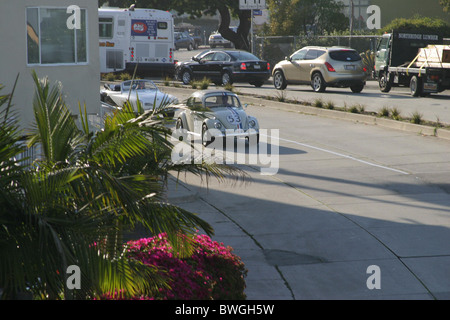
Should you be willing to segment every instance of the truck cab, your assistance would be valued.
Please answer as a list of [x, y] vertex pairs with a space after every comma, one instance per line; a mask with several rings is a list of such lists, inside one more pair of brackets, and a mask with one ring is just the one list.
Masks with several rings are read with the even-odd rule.
[[375, 73], [376, 71], [379, 75], [379, 72], [384, 70], [389, 63], [390, 44], [392, 35], [391, 33], [389, 34], [384, 34], [380, 40], [379, 41], [377, 48], [375, 59]]
[[397, 30], [383, 35], [378, 44], [375, 56], [375, 66], [374, 76], [378, 79], [381, 92], [389, 92], [392, 87], [407, 86], [411, 87], [411, 95], [416, 96], [427, 95], [431, 93], [441, 92], [447, 88], [450, 69], [442, 63], [431, 67], [429, 63], [418, 62], [419, 53], [431, 45], [438, 45], [443, 43], [443, 38], [435, 34], [425, 34], [416, 32], [400, 31]]

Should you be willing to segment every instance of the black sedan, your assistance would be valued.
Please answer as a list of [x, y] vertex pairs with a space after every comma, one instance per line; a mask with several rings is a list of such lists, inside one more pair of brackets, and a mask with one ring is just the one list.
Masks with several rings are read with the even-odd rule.
[[201, 53], [194, 57], [190, 61], [184, 62], [178, 62], [176, 66], [176, 78], [185, 84], [189, 84], [193, 79], [202, 79], [206, 77], [217, 85], [222, 85], [231, 84], [235, 82], [247, 82], [258, 87], [262, 86], [263, 84], [271, 75], [269, 63], [261, 60], [254, 55], [246, 51], [236, 50], [211, 50]]

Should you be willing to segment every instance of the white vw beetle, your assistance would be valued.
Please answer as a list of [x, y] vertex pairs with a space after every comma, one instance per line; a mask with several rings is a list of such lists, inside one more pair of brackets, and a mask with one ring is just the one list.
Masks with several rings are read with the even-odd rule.
[[120, 107], [129, 99], [131, 103], [136, 109], [138, 98], [141, 103], [142, 108], [145, 110], [149, 110], [171, 104], [178, 104], [178, 99], [174, 96], [160, 91], [153, 81], [140, 79], [138, 80], [131, 80], [125, 81], [119, 84], [105, 84], [104, 87], [101, 91], [101, 100], [105, 102], [111, 102]]
[[195, 136], [201, 136], [203, 146], [207, 146], [217, 138], [246, 138], [251, 142], [259, 143], [259, 127], [258, 120], [254, 117], [247, 115], [241, 104], [240, 100], [236, 94], [225, 90], [204, 90], [194, 92], [184, 103], [174, 106], [179, 110], [176, 114], [176, 129]]

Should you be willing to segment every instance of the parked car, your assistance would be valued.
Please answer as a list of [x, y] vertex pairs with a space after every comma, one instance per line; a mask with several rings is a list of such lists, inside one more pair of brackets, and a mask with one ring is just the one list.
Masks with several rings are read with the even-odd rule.
[[247, 115], [237, 95], [227, 90], [215, 90], [209, 89], [194, 92], [185, 102], [176, 106], [180, 111], [175, 114], [176, 120], [176, 129], [182, 135], [186, 135], [201, 136], [202, 145], [206, 146], [219, 138], [225, 139], [230, 138], [246, 138], [252, 143], [259, 143], [259, 125], [258, 120], [254, 117]]
[[329, 48], [323, 47], [304, 47], [275, 65], [273, 69], [273, 83], [276, 89], [281, 90], [285, 89], [288, 84], [310, 84], [315, 92], [324, 92], [327, 87], [349, 87], [355, 93], [361, 92], [364, 88], [367, 75], [360, 55], [353, 49], [341, 47], [333, 47]]
[[189, 30], [189, 35], [193, 38], [195, 43], [194, 48], [194, 49], [198, 49], [199, 46], [203, 44], [203, 38], [202, 34], [200, 30], [196, 28], [194, 28]]
[[195, 41], [188, 33], [184, 32], [174, 32], [174, 36], [175, 42], [174, 40], [175, 49], [177, 50], [181, 48], [185, 48], [190, 51], [194, 49], [196, 45], [195, 46]]
[[236, 50], [210, 50], [205, 51], [186, 62], [178, 62], [175, 68], [175, 72], [176, 78], [185, 84], [189, 84], [191, 80], [196, 79], [208, 78], [217, 85], [222, 85], [231, 84], [235, 82], [247, 82], [258, 87], [262, 86], [265, 81], [269, 79], [270, 75], [270, 64], [266, 61], [261, 60], [254, 55], [246, 51]]
[[[230, 48], [233, 47], [233, 44], [228, 40], [224, 38], [223, 37], [218, 31], [214, 31], [209, 37], [209, 42], [210, 48], [214, 48], [218, 46], [226, 47]], [[237, 27], [231, 27], [229, 28], [235, 32], [237, 32]]]
[[117, 84], [105, 84], [103, 88], [100, 92], [101, 100], [108, 103], [121, 107], [128, 99], [136, 109], [137, 107], [137, 100], [138, 98], [144, 110], [152, 110], [155, 108], [162, 107], [166, 105], [175, 104], [179, 102], [175, 96], [165, 93], [159, 90], [152, 80], [130, 80]]

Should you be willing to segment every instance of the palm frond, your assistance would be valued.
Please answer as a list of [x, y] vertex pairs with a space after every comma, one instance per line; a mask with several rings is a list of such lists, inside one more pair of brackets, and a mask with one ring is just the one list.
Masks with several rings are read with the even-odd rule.
[[39, 80], [36, 73], [33, 71], [32, 76], [35, 83], [36, 91], [33, 101], [33, 108], [36, 124], [31, 132], [29, 146], [40, 143], [46, 159], [55, 163], [68, 159], [74, 148], [74, 143], [78, 143], [80, 136], [80, 132], [76, 125], [71, 113], [66, 106], [59, 86], [50, 87], [48, 79]]

